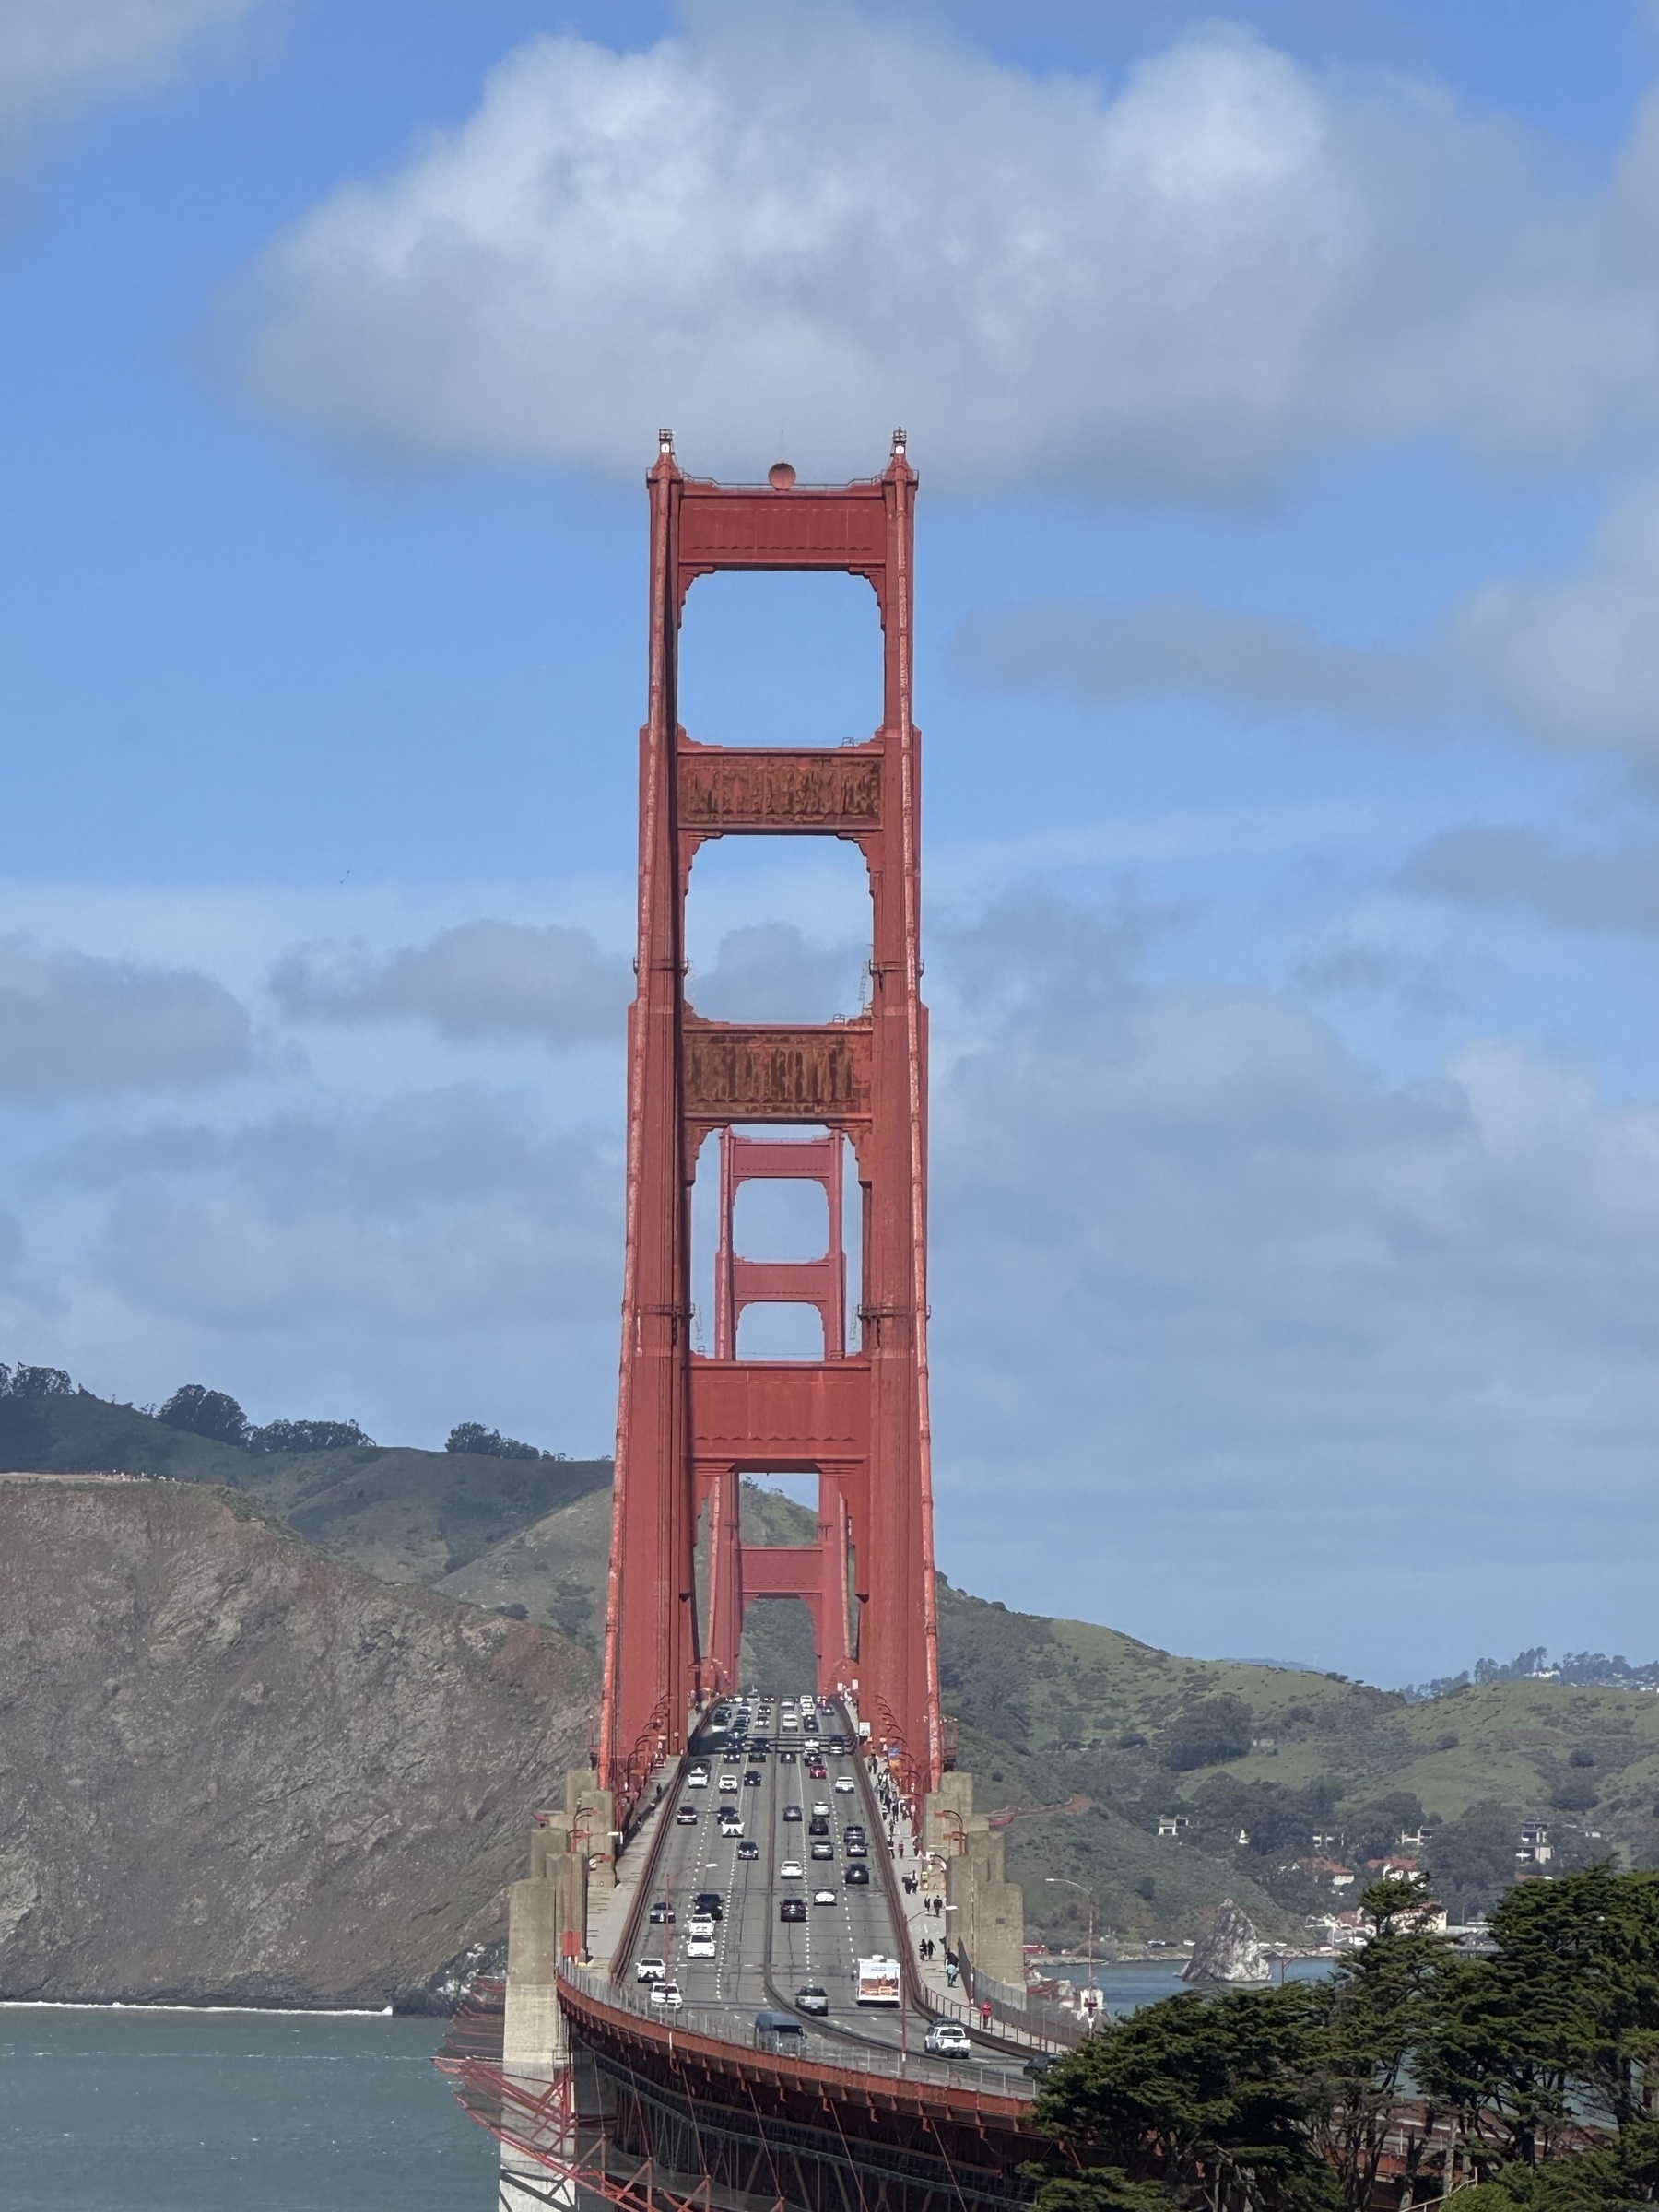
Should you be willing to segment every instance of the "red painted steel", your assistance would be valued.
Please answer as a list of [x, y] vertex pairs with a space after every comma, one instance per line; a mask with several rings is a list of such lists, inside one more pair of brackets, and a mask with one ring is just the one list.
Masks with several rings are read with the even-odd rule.
[[[849, 1689], [911, 1789], [932, 1789], [944, 1761], [938, 1702], [926, 1364], [926, 1018], [920, 995], [919, 742], [912, 718], [913, 476], [900, 432], [882, 477], [840, 487], [803, 487], [781, 465], [767, 487], [725, 486], [683, 475], [665, 432], [652, 473], [649, 716], [641, 732], [638, 986], [629, 1022], [627, 1236], [616, 1484], [599, 1758], [605, 1782], [629, 1805], [658, 1759], [683, 1748], [694, 1702], [735, 1683], [744, 1604], [759, 1595], [803, 1597], [813, 1610], [821, 1689]], [[835, 749], [726, 748], [690, 737], [677, 724], [677, 650], [686, 593], [698, 577], [724, 569], [843, 571], [866, 577], [877, 594], [883, 632], [883, 724], [868, 740]], [[747, 833], [835, 836], [856, 842], [867, 861], [874, 907], [870, 1005], [856, 1020], [816, 1026], [728, 1024], [701, 1018], [685, 1001], [684, 903], [694, 857], [706, 838]], [[742, 1182], [764, 1176], [814, 1182], [826, 1192], [830, 1225], [826, 1253], [804, 1263], [760, 1262], [736, 1253], [731, 1211]], [[738, 1519], [743, 1472], [818, 1475], [818, 1541], [780, 1550], [743, 1544]], [[692, 1350], [689, 1194], [703, 1142], [719, 1132], [722, 1184], [713, 1352]], [[806, 1304], [823, 1320], [823, 1359], [746, 1362], [735, 1356], [741, 1311], [757, 1302]], [[849, 1146], [862, 1193], [860, 1343], [848, 1353], [841, 1192]], [[707, 1509], [709, 1591], [700, 1621], [694, 1565], [699, 1520]]]

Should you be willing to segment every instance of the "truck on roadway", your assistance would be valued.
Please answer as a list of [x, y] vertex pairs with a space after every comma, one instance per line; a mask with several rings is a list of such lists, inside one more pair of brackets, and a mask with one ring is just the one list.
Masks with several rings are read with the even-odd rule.
[[856, 2003], [861, 2006], [900, 2006], [900, 1968], [896, 1959], [877, 1955], [858, 1958], [856, 1961]]

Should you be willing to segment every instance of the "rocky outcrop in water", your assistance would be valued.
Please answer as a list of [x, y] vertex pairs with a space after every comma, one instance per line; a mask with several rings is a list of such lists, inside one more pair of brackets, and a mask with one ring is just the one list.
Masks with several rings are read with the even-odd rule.
[[565, 1769], [583, 1761], [595, 1674], [590, 1655], [553, 1630], [379, 1582], [324, 1557], [229, 1493], [171, 1482], [48, 1483], [0, 1476], [0, 1995], [13, 1998], [374, 2006], [441, 2003], [452, 1961], [501, 1934], [503, 1886], [519, 1873], [530, 1811], [562, 1799]]
[[1270, 1977], [1255, 1926], [1230, 1898], [1217, 1907], [1212, 1926], [1198, 1939], [1182, 1977], [1188, 1982], [1209, 1982], [1236, 1984], [1261, 1983]]

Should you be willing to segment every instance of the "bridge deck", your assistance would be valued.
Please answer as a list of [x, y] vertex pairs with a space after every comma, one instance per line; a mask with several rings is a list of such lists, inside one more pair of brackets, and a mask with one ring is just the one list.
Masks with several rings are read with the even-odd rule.
[[[631, 1955], [618, 1957], [608, 1999], [679, 2031], [755, 2049], [757, 2014], [764, 2010], [796, 2012], [806, 2034], [798, 2053], [830, 2065], [947, 2081], [1024, 2101], [1035, 2092], [1016, 2054], [994, 2038], [972, 2034], [971, 2053], [946, 2060], [923, 2051], [931, 2015], [915, 2007], [909, 1993], [914, 1970], [903, 1973], [904, 2001], [895, 2009], [857, 2004], [857, 1959], [877, 1954], [908, 1963], [913, 1935], [894, 1918], [887, 1835], [858, 1753], [825, 1754], [826, 1780], [811, 1779], [798, 1751], [770, 1731], [774, 1747], [761, 1759], [728, 1752], [729, 1732], [712, 1722], [700, 1732], [655, 1816], [642, 1903], [667, 1906], [674, 1920], [653, 1924], [638, 1912]], [[688, 1957], [688, 1925], [695, 1895], [717, 1891], [723, 1903], [712, 1959]], [[652, 2005], [650, 1985], [636, 1979], [640, 1958], [660, 1959], [684, 1998], [678, 2009]], [[821, 1806], [831, 1856], [814, 1861], [809, 1822]], [[824, 1990], [827, 2016], [800, 2015], [796, 1994], [806, 1987]], [[844, 1831], [850, 1822], [864, 1825], [868, 1841], [867, 1857], [849, 1857]], [[722, 1805], [739, 1808], [742, 1833], [723, 1834], [717, 1813]], [[783, 1922], [779, 1908], [787, 1898], [805, 1900], [805, 1920]], [[691, 1788], [685, 1778], [699, 1761], [708, 1765], [708, 1785]], [[868, 1886], [848, 1886], [847, 1868], [859, 1864], [869, 1871]], [[682, 1825], [676, 1817], [682, 1806], [696, 1812], [695, 1823]], [[756, 1845], [758, 1856], [740, 1855], [745, 1841]]]

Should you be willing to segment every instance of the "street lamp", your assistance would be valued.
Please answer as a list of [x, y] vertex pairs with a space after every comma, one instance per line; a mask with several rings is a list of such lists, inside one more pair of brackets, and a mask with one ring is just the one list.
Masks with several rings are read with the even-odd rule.
[[1044, 1877], [1048, 1885], [1071, 1887], [1084, 1893], [1088, 1899], [1088, 1986], [1089, 2000], [1088, 2007], [1092, 2022], [1098, 2012], [1095, 1974], [1095, 1921], [1096, 1904], [1095, 1894], [1090, 1887], [1068, 1877]]

